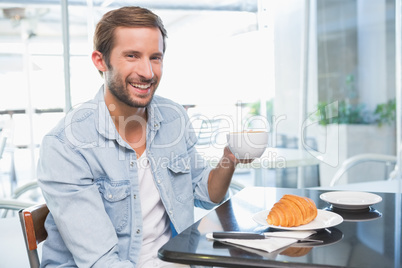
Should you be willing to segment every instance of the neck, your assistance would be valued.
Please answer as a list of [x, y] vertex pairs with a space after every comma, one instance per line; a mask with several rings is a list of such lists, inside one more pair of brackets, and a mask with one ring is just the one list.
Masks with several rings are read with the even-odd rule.
[[106, 90], [105, 95], [105, 102], [116, 128], [122, 138], [134, 148], [139, 146], [138, 142], [143, 143], [140, 147], [145, 144], [145, 140], [147, 120], [147, 107], [142, 107], [138, 108], [136, 107], [132, 107], [122, 102], [115, 98], [113, 94]]
[[136, 119], [140, 121], [146, 121], [147, 117], [147, 111], [146, 107], [134, 107], [130, 106], [116, 98], [109, 90], [105, 90], [104, 100], [107, 107], [115, 123], [119, 123], [119, 122], [128, 120], [132, 121]]

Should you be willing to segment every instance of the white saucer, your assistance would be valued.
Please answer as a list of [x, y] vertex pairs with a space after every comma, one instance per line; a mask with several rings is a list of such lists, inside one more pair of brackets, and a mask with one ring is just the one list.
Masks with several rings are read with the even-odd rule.
[[253, 220], [261, 225], [266, 226], [277, 229], [286, 230], [298, 231], [317, 230], [323, 229], [335, 226], [343, 222], [343, 218], [336, 213], [328, 211], [317, 209], [317, 215], [315, 219], [309, 223], [295, 227], [286, 227], [271, 225], [268, 224], [266, 220], [270, 210], [264, 210], [257, 213], [253, 215]]
[[371, 205], [381, 202], [382, 198], [376, 194], [364, 192], [340, 191], [336, 191], [332, 192], [327, 192], [320, 195], [321, 199], [329, 203], [333, 206], [337, 208], [343, 209], [354, 210], [366, 209]]

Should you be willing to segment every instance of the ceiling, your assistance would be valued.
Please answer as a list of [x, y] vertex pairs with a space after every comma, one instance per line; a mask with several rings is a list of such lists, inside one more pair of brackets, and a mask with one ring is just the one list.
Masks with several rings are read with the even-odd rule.
[[[112, 7], [117, 7], [127, 5], [135, 5], [142, 6], [154, 9], [181, 9], [204, 10], [217, 10], [240, 11], [257, 12], [258, 0], [190, 0], [192, 1], [184, 0], [147, 0], [133, 1], [127, 0], [123, 1], [113, 0], [68, 0], [69, 6], [85, 6], [92, 3], [93, 6]], [[15, 6], [48, 5], [60, 5], [61, 0], [0, 0], [0, 5]]]
[[[106, 10], [126, 5], [136, 5], [146, 7], [152, 10], [158, 10], [158, 13], [165, 22], [165, 26], [170, 23], [171, 18], [175, 21], [180, 21], [181, 25], [195, 16], [207, 11], [244, 11], [254, 13], [258, 10], [258, 0], [160, 0], [125, 1], [113, 0], [68, 0], [68, 16], [70, 32], [70, 36], [79, 36], [86, 38], [88, 31], [88, 26], [91, 19], [95, 23]], [[60, 38], [61, 34], [60, 28], [61, 22], [61, 0], [0, 0], [0, 34], [0, 39], [9, 38], [19, 39], [21, 36], [21, 28], [25, 26], [25, 30], [30, 36], [52, 37]]]

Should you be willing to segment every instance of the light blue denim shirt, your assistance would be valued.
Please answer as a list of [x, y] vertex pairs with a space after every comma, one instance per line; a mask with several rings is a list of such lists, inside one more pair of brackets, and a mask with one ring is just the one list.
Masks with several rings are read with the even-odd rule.
[[[69, 112], [64, 119], [43, 139], [38, 167], [38, 180], [50, 212], [46, 222], [48, 237], [43, 246], [42, 267], [134, 267], [138, 260], [142, 241], [142, 233], [143, 227], [140, 200], [139, 196], [146, 193], [139, 192], [137, 160], [135, 151], [121, 138], [117, 131], [104, 101], [103, 86], [94, 99]], [[194, 222], [193, 215], [194, 205], [205, 208], [210, 208], [216, 205], [209, 198], [207, 184], [210, 169], [195, 149], [196, 137], [185, 110], [179, 104], [155, 95], [148, 108], [146, 152], [157, 188], [172, 225], [177, 232], [181, 232]]]

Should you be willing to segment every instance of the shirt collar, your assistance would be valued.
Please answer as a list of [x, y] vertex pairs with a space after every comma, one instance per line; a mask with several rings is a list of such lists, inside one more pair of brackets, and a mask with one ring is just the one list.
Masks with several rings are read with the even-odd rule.
[[97, 122], [96, 124], [97, 130], [100, 134], [108, 139], [114, 139], [119, 140], [120, 137], [115, 127], [114, 123], [112, 119], [109, 111], [106, 106], [106, 104], [104, 98], [104, 86], [102, 85], [95, 97], [94, 100], [98, 105], [98, 115], [96, 118]]
[[151, 102], [148, 106], [147, 110], [148, 116], [148, 127], [150, 130], [157, 131], [160, 127], [160, 125], [163, 120], [163, 116], [159, 108], [159, 104], [158, 99], [155, 95]]

